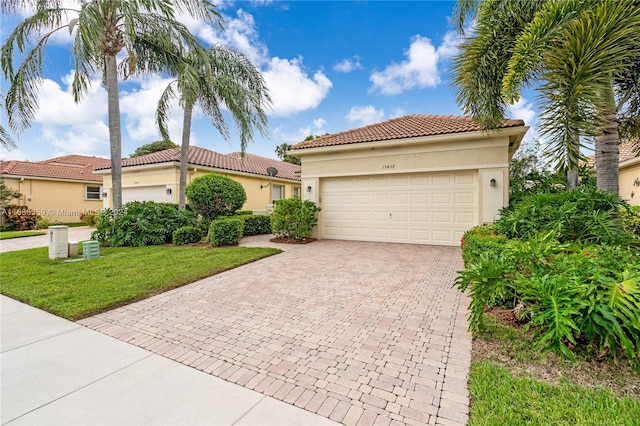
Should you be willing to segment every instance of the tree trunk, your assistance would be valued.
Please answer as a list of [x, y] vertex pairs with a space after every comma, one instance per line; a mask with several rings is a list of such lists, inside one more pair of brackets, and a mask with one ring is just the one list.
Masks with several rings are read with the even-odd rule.
[[121, 147], [121, 128], [119, 102], [119, 93], [116, 56], [113, 54], [105, 54], [106, 66], [106, 78], [108, 101], [108, 118], [111, 160], [112, 192], [112, 204], [114, 215], [118, 215], [119, 211], [122, 207], [122, 170]]
[[615, 110], [610, 110], [605, 112], [604, 117], [606, 121], [602, 129], [603, 134], [595, 138], [595, 152], [597, 176], [597, 185], [601, 190], [614, 193], [619, 194], [619, 144], [617, 115]]
[[568, 190], [571, 191], [576, 190], [578, 186], [578, 179], [579, 175], [578, 170], [568, 170], [567, 173], [568, 186]]
[[191, 120], [192, 120], [193, 105], [186, 105], [184, 109], [181, 149], [180, 169], [179, 192], [179, 209], [182, 210], [186, 209], [186, 187], [187, 181], [188, 163], [190, 139]]

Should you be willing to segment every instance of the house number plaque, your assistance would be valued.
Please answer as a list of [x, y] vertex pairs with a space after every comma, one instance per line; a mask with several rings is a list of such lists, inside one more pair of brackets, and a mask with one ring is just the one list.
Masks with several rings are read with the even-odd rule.
[[382, 167], [382, 169], [393, 169], [395, 168], [395, 164], [383, 164]]

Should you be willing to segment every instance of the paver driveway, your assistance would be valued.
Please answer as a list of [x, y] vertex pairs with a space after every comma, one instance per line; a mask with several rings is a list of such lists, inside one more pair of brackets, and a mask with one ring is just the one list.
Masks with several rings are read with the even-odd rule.
[[[84, 325], [222, 378], [345, 424], [465, 424], [468, 413], [467, 380], [470, 362], [471, 340], [467, 330], [466, 314], [467, 298], [452, 286], [456, 271], [462, 269], [459, 248], [447, 247], [321, 240], [307, 245], [284, 246], [285, 252], [124, 307], [79, 322]], [[242, 241], [249, 245], [266, 245], [264, 236]]]

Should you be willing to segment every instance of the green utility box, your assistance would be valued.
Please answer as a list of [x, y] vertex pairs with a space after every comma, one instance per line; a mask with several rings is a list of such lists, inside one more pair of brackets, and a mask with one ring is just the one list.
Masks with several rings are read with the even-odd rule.
[[84, 241], [83, 244], [83, 257], [85, 260], [99, 258], [100, 256], [100, 246], [98, 241]]

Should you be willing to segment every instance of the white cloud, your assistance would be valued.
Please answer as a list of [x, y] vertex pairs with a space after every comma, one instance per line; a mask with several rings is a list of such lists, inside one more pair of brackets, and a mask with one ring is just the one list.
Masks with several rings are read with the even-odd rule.
[[348, 58], [341, 61], [334, 65], [334, 70], [345, 73], [349, 73], [355, 70], [362, 69], [362, 64], [360, 63], [360, 59], [357, 55], [352, 58]]
[[278, 144], [285, 142], [291, 144], [295, 144], [304, 140], [307, 136], [312, 135], [316, 136], [327, 133], [324, 127], [327, 121], [322, 118], [317, 118], [313, 120], [313, 125], [298, 128], [298, 129], [292, 132], [286, 132], [281, 125], [273, 129], [272, 139], [279, 142]]
[[290, 116], [302, 111], [316, 108], [328, 93], [332, 86], [332, 82], [319, 70], [310, 78], [303, 68], [301, 59], [282, 59], [275, 57], [270, 60], [267, 70], [263, 74], [273, 101], [273, 109], [269, 114], [277, 117]]
[[438, 66], [440, 62], [451, 57], [457, 53], [457, 47], [460, 39], [453, 33], [447, 33], [444, 38], [442, 44], [436, 48], [429, 38], [417, 35], [413, 38], [409, 48], [405, 53], [406, 59], [399, 63], [388, 64], [383, 71], [374, 71], [369, 78], [372, 83], [371, 91], [378, 91], [386, 95], [396, 95], [408, 90], [419, 88], [433, 87], [441, 83], [440, 72]]
[[509, 106], [506, 112], [507, 117], [515, 119], [523, 119], [526, 125], [531, 127], [524, 138], [524, 143], [530, 142], [536, 139], [540, 140], [541, 138], [537, 128], [537, 114], [532, 104], [528, 102], [525, 98], [521, 97], [517, 102]]
[[350, 122], [355, 122], [361, 125], [366, 125], [371, 124], [382, 121], [385, 116], [383, 108], [379, 110], [374, 107], [370, 105], [368, 106], [356, 106], [352, 107], [348, 113], [344, 118]]
[[327, 122], [322, 118], [318, 118], [313, 120], [314, 127], [319, 130], [323, 130]]

